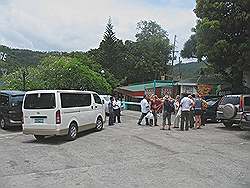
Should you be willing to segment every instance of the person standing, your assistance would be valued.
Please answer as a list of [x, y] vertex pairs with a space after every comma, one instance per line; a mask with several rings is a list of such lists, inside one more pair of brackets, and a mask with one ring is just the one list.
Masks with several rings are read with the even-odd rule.
[[201, 98], [199, 94], [196, 94], [196, 97], [194, 101], [195, 103], [194, 107], [195, 113], [195, 128], [198, 129], [201, 127], [201, 122], [202, 106], [202, 102]]
[[185, 124], [185, 130], [187, 131], [189, 128], [189, 124], [190, 110], [193, 105], [193, 101], [189, 98], [187, 96], [189, 95], [185, 94], [184, 93], [184, 98], [182, 99], [180, 103], [181, 111], [181, 131], [184, 131], [184, 122]]
[[177, 95], [174, 103], [175, 111], [174, 126], [174, 128], [179, 128], [179, 126], [181, 115], [180, 101], [180, 97], [181, 96]]
[[166, 96], [163, 103], [163, 118], [162, 129], [160, 130], [164, 130], [166, 125], [166, 118], [168, 121], [168, 130], [170, 130], [171, 124], [171, 115], [174, 111], [174, 102], [170, 96]]
[[113, 103], [114, 115], [114, 123], [116, 123], [116, 118], [119, 124], [120, 123], [121, 123], [120, 117], [121, 105], [119, 101], [114, 97]]
[[114, 124], [114, 114], [113, 101], [114, 99], [111, 95], [110, 100], [108, 104], [109, 116], [109, 126], [115, 125]]
[[154, 126], [158, 126], [157, 121], [157, 114], [161, 109], [162, 105], [162, 101], [159, 99], [157, 95], [154, 95], [151, 100], [151, 108], [150, 108], [154, 117]]
[[189, 95], [188, 98], [189, 98], [193, 101], [193, 105], [190, 109], [189, 116], [190, 124], [190, 128], [194, 128], [194, 115], [195, 117], [194, 110], [194, 101], [195, 95], [193, 94], [191, 95]]
[[[144, 97], [142, 101], [140, 102], [141, 108], [141, 115], [139, 119], [137, 124], [140, 125], [141, 125], [141, 123], [144, 117], [146, 116], [150, 109], [149, 110], [149, 105], [147, 96], [145, 94]], [[149, 124], [148, 118], [145, 118], [146, 122], [146, 125], [150, 125]]]

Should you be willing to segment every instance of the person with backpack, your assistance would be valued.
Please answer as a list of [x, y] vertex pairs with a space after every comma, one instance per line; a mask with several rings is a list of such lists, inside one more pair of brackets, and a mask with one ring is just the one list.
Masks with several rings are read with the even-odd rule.
[[202, 106], [202, 100], [199, 94], [196, 94], [196, 96], [194, 100], [195, 104], [194, 102], [195, 117], [195, 128], [198, 129], [201, 127], [201, 122]]
[[165, 98], [163, 104], [163, 121], [161, 130], [165, 130], [166, 122], [166, 118], [168, 121], [168, 130], [170, 130], [171, 124], [171, 116], [172, 114], [175, 110], [174, 106], [174, 102], [170, 96], [165, 96]]

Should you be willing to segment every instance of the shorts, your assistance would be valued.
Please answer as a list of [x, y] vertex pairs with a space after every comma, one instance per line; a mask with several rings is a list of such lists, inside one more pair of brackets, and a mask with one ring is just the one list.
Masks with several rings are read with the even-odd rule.
[[195, 115], [201, 115], [202, 114], [202, 110], [200, 109], [195, 109]]

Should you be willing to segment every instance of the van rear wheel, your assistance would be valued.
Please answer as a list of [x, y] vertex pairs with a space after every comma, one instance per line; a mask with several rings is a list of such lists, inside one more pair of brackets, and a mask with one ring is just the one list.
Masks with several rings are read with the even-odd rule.
[[39, 141], [40, 141], [44, 139], [46, 137], [43, 135], [34, 135], [34, 136], [38, 142]]
[[77, 136], [77, 132], [78, 132], [76, 123], [71, 123], [69, 127], [67, 138], [70, 142], [71, 141], [75, 140]]
[[6, 130], [7, 128], [6, 122], [4, 118], [0, 118], [0, 125], [2, 129]]
[[103, 128], [103, 121], [101, 117], [98, 117], [96, 123], [96, 129], [95, 127], [96, 131], [101, 131]]

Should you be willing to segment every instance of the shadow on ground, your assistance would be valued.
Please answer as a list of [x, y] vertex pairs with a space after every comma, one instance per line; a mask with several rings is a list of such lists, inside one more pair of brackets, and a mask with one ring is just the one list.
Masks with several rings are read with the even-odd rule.
[[[54, 145], [60, 145], [71, 141], [67, 140], [67, 136], [47, 136], [49, 137], [45, 137], [45, 139], [39, 141], [37, 140], [33, 137], [34, 139], [24, 141], [21, 143], [32, 144], [37, 144]], [[93, 130], [89, 130], [87, 131], [83, 131], [85, 132], [78, 133], [78, 135], [76, 139], [77, 140], [79, 138], [86, 136], [90, 134], [95, 133], [95, 131]], [[73, 140], [72, 142], [74, 142]]]

